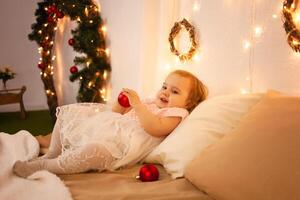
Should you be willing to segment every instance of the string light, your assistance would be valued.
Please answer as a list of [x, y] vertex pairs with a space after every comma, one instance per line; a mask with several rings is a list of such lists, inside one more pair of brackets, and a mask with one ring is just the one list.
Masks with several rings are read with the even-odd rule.
[[240, 91], [241, 94], [248, 94], [249, 92], [247, 89], [243, 88], [241, 88]]
[[89, 14], [88, 8], [86, 6], [84, 11], [86, 16], [90, 15]]
[[300, 14], [298, 13], [296, 14], [295, 15], [294, 22], [296, 23], [300, 22]]
[[110, 51], [107, 47], [105, 50], [106, 55], [109, 56], [110, 55]]
[[107, 78], [108, 73], [107, 72], [105, 69], [103, 75], [104, 80], [108, 79]]
[[107, 31], [106, 25], [105, 27], [104, 24], [101, 28], [102, 32], [106, 33]]
[[195, 1], [193, 5], [193, 9], [194, 11], [198, 11], [199, 9], [199, 5], [197, 1]]
[[261, 26], [256, 26], [254, 29], [255, 37], [260, 37], [262, 34], [263, 30]]
[[243, 47], [244, 45], [244, 50], [248, 50], [251, 46], [251, 44], [248, 40], [244, 40], [244, 44]]

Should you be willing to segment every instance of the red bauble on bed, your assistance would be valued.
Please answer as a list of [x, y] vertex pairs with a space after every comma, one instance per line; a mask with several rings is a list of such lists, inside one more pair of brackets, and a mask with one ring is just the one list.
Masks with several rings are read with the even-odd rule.
[[155, 181], [159, 179], [159, 172], [157, 168], [156, 169], [155, 165], [151, 164], [148, 164], [144, 165], [140, 168], [139, 175], [137, 178], [144, 182], [146, 182]]
[[121, 92], [118, 97], [118, 101], [120, 105], [127, 108], [128, 107], [130, 107], [129, 99], [128, 98], [124, 93], [125, 92]]

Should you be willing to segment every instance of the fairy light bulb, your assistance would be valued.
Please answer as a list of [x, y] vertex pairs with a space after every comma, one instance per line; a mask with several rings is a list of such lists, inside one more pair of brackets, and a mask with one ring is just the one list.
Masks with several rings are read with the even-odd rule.
[[102, 32], [106, 33], [107, 31], [107, 27], [103, 25], [101, 28]]
[[256, 37], [260, 37], [262, 35], [263, 31], [262, 27], [260, 26], [256, 26], [254, 29], [255, 38]]
[[105, 80], [107, 79], [107, 75], [108, 75], [107, 71], [105, 70], [103, 74], [104, 81]]
[[296, 40], [293, 40], [292, 42], [293, 46], [294, 44], [295, 46], [300, 44], [300, 42]]
[[110, 53], [110, 50], [107, 48], [106, 47], [105, 52], [107, 55], [108, 57]]
[[79, 22], [81, 22], [81, 18], [79, 16], [75, 19]]
[[84, 11], [86, 16], [90, 15], [89, 14], [88, 8], [86, 6]]
[[241, 88], [240, 91], [241, 94], [245, 94], [249, 93], [247, 89], [243, 88]]
[[195, 11], [195, 12], [199, 10], [199, 5], [197, 1], [195, 1], [193, 5], [193, 11]]
[[89, 23], [92, 24], [93, 22], [93, 20], [90, 20]]
[[244, 46], [243, 44], [244, 50], [248, 50], [251, 46], [251, 44], [248, 40], [244, 40]]
[[39, 30], [38, 33], [41, 34], [42, 34], [42, 30]]
[[300, 21], [300, 13], [296, 13], [298, 14], [295, 14], [294, 21], [295, 23], [299, 23]]
[[193, 61], [198, 62], [200, 61], [200, 57], [199, 53], [196, 53], [192, 58]]

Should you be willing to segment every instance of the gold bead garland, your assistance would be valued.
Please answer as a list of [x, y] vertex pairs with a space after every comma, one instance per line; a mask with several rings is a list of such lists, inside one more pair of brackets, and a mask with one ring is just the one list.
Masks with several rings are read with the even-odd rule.
[[[195, 28], [185, 19], [183, 19], [183, 20], [179, 22], [175, 22], [174, 26], [172, 27], [171, 32], [169, 35], [169, 37], [170, 49], [172, 53], [179, 57], [180, 61], [183, 62], [190, 60], [194, 55], [196, 53], [197, 45], [197, 44], [195, 36]], [[181, 30], [184, 27], [189, 34], [189, 37], [191, 45], [189, 51], [186, 53], [180, 53], [176, 48], [174, 42], [174, 40], [177, 35]]]
[[299, 52], [300, 52], [300, 30], [298, 29], [297, 28], [294, 22], [293, 15], [295, 13], [298, 1], [299, 0], [285, 0], [283, 4], [283, 11], [282, 9], [284, 23], [283, 25], [287, 35], [287, 41], [288, 43], [294, 51]]

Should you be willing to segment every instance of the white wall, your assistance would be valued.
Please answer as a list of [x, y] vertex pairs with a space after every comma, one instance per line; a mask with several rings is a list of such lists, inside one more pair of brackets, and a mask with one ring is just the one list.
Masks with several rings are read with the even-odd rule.
[[[8, 88], [20, 88], [23, 84], [28, 88], [24, 95], [25, 108], [30, 109], [48, 109], [42, 83], [39, 74], [39, 70], [37, 66], [39, 57], [37, 47], [35, 43], [28, 40], [27, 36], [31, 31], [30, 26], [35, 21], [34, 14], [38, 1], [30, 1], [17, 0], [13, 1], [1, 1], [0, 12], [0, 22], [1, 26], [0, 37], [0, 67], [6, 65], [10, 65], [17, 74], [15, 79], [7, 81]], [[0, 105], [0, 112], [6, 111], [16, 110], [20, 108], [15, 104], [9, 105]], [[2, 83], [0, 83], [0, 86], [2, 90]]]
[[[112, 78], [110, 100], [115, 99], [122, 87], [127, 87], [135, 89], [143, 96], [151, 95], [157, 90], [166, 74], [171, 70], [178, 68], [182, 68], [193, 72], [209, 86], [211, 96], [228, 93], [238, 93], [241, 89], [250, 90], [249, 76], [253, 81], [252, 92], [261, 92], [270, 88], [292, 93], [300, 93], [300, 83], [298, 79], [300, 72], [299, 62], [300, 56], [294, 54], [286, 42], [286, 37], [282, 24], [280, 12], [282, 0], [276, 0], [272, 2], [264, 0], [256, 1], [210, 0], [212, 1], [196, 0], [98, 0], [101, 5], [101, 15], [106, 23], [108, 44], [111, 54]], [[26, 35], [31, 31], [30, 26], [35, 20], [33, 14], [36, 8], [37, 1], [5, 1], [1, 3], [0, 14], [0, 20], [2, 27], [0, 34], [1, 45], [0, 54], [1, 65], [10, 64], [18, 74], [14, 80], [8, 81], [8, 87], [19, 87], [25, 84], [28, 89], [24, 96], [25, 105], [28, 110], [46, 108], [47, 106], [42, 83], [39, 76], [37, 47], [35, 43], [28, 40]], [[175, 21], [180, 21], [183, 17], [188, 18], [196, 28], [200, 44], [200, 61], [181, 64], [176, 62], [174, 57], [170, 52], [168, 44], [168, 35]], [[77, 93], [77, 83], [70, 83], [68, 79], [68, 71], [75, 53], [66, 45], [69, 30], [75, 25], [69, 24], [57, 39], [61, 41], [61, 56], [63, 69], [56, 68], [62, 72], [56, 74], [56, 80], [60, 80], [61, 95], [60, 100], [62, 104], [75, 102], [75, 97]], [[252, 19], [254, 24], [262, 26], [264, 32], [260, 38], [256, 38], [252, 51], [243, 49], [243, 41], [250, 38]], [[0, 106], [0, 112], [8, 110], [18, 109], [17, 105]], [[199, 5], [199, 11], [193, 11], [194, 2]], [[255, 1], [255, 15], [253, 13], [252, 4]], [[272, 18], [273, 13], [278, 15], [277, 19]], [[166, 69], [167, 65], [172, 69]]]

